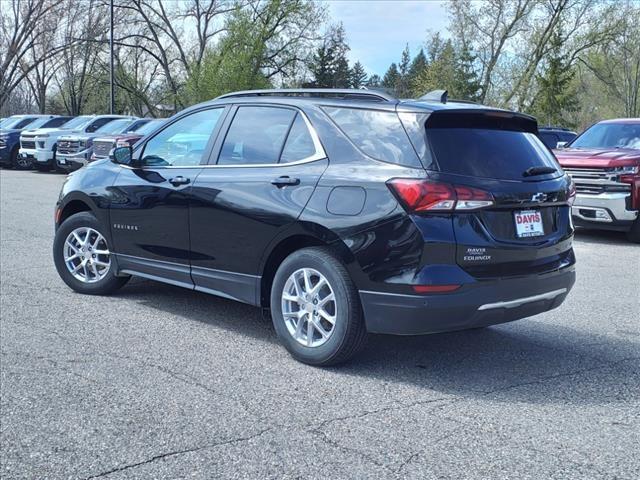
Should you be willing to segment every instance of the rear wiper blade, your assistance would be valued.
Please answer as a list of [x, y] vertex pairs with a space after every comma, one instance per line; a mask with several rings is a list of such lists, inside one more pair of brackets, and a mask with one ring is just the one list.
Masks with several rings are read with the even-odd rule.
[[558, 172], [555, 168], [546, 166], [538, 166], [536, 167], [531, 167], [524, 171], [523, 174], [524, 177], [540, 175]]

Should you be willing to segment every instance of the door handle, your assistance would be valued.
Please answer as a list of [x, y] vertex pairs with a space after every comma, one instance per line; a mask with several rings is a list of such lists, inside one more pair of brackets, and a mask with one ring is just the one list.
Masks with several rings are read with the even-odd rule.
[[182, 185], [186, 185], [190, 183], [190, 179], [182, 176], [178, 176], [169, 180], [169, 181], [172, 185], [176, 187]]
[[271, 183], [279, 188], [289, 185], [296, 185], [300, 184], [300, 179], [296, 178], [292, 178], [288, 176], [281, 176], [277, 178], [276, 178], [271, 181]]

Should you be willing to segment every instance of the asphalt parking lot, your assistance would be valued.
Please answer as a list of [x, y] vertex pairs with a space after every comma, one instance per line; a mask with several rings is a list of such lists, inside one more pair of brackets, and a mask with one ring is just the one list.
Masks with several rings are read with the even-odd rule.
[[563, 307], [541, 316], [483, 330], [410, 338], [375, 336], [355, 362], [336, 369], [317, 369], [297, 363], [277, 344], [272, 326], [253, 307], [145, 280], [133, 280], [114, 297], [90, 297], [73, 293], [59, 279], [52, 263], [53, 209], [64, 176], [4, 170], [0, 172], [1, 396], [0, 475], [3, 479], [176, 478], [509, 478], [640, 478], [640, 246], [627, 243], [623, 235], [585, 231], [577, 234], [578, 281]]

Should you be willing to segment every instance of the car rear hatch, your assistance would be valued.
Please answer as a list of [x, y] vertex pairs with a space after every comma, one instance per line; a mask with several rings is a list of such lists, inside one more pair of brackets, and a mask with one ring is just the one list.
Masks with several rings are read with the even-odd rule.
[[428, 152], [431, 157], [430, 180], [454, 186], [457, 198], [452, 217], [456, 242], [456, 258], [459, 266], [476, 278], [491, 278], [534, 274], [555, 270], [574, 262], [571, 248], [570, 199], [573, 193], [570, 179], [562, 170], [555, 158], [536, 136], [537, 126], [534, 118], [509, 112], [486, 110], [446, 110], [432, 113], [426, 123]]

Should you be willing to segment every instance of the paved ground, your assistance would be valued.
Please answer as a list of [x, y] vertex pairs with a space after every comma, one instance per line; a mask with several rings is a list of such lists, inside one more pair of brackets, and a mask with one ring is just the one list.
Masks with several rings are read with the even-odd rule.
[[561, 309], [535, 318], [478, 331], [414, 338], [374, 337], [358, 361], [338, 369], [321, 370], [295, 363], [277, 343], [271, 325], [260, 318], [259, 310], [222, 299], [137, 279], [110, 299], [73, 294], [58, 278], [51, 261], [53, 206], [64, 176], [2, 170], [0, 174], [1, 208], [1, 369], [1, 478], [28, 478], [354, 478], [640, 478], [640, 246], [628, 244], [621, 235], [583, 232], [575, 239], [580, 273], [575, 289]]

